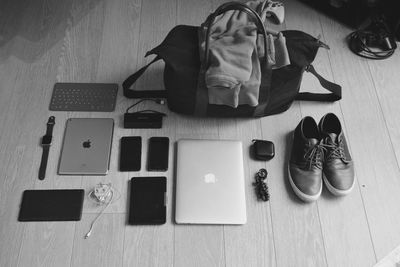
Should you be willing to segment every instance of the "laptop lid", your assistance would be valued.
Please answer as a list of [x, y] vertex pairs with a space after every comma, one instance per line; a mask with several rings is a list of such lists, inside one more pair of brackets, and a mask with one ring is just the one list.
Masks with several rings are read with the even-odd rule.
[[62, 175], [105, 175], [108, 173], [112, 140], [114, 124], [113, 119], [107, 118], [71, 118], [67, 120], [65, 133], [59, 166], [58, 173]]
[[246, 209], [242, 144], [240, 141], [226, 140], [179, 140], [177, 148], [177, 168], [176, 191], [176, 206], [175, 217], [176, 223], [197, 224], [246, 224]]

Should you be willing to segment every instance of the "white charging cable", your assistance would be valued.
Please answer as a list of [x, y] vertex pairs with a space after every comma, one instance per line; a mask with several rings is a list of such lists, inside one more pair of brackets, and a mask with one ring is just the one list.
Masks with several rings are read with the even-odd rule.
[[90, 228], [90, 229], [87, 233], [84, 238], [87, 239], [91, 234], [95, 223], [98, 219], [104, 212], [109, 205], [113, 201], [115, 193], [114, 192], [116, 189], [112, 187], [111, 183], [106, 184], [100, 183], [94, 187], [88, 194], [88, 198], [100, 206], [105, 206], [92, 222]]

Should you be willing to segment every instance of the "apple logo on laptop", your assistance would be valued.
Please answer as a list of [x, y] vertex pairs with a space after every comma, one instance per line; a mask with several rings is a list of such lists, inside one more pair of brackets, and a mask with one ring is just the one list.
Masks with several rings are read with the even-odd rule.
[[205, 175], [204, 178], [205, 183], [216, 183], [217, 181], [217, 180], [216, 176], [212, 173], [209, 173]]
[[90, 148], [91, 147], [91, 143], [90, 139], [87, 140], [82, 143], [82, 144], [84, 148]]

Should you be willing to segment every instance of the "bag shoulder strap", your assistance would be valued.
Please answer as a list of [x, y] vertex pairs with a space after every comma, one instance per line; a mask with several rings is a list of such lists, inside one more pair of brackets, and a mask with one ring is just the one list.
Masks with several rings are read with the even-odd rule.
[[[128, 98], [166, 98], [167, 94], [166, 95], [166, 90], [134, 90], [129, 88], [135, 83], [138, 78], [140, 78], [150, 65], [151, 65], [162, 58], [161, 57], [157, 55], [152, 61], [131, 75], [122, 83], [123, 91], [124, 96]], [[147, 56], [151, 53], [146, 53], [145, 57], [146, 56]]]
[[327, 94], [319, 93], [302, 92], [297, 95], [295, 99], [298, 100], [309, 101], [313, 101], [332, 102], [340, 100], [342, 97], [342, 89], [340, 85], [331, 82], [327, 80], [317, 73], [314, 67], [310, 64], [305, 70], [308, 72], [312, 73], [319, 81], [322, 87], [326, 89], [332, 93]]

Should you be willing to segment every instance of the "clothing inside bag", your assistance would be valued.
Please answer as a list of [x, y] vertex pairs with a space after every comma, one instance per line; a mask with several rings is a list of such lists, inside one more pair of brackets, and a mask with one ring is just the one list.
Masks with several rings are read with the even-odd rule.
[[[210, 34], [209, 51], [209, 65], [205, 74], [205, 82], [208, 89], [209, 104], [226, 105], [233, 107], [246, 104], [252, 106], [258, 106], [259, 89], [261, 81], [261, 71], [259, 59], [264, 56], [263, 38], [257, 38], [257, 28], [250, 18], [245, 12], [237, 11], [228, 11], [216, 18], [212, 26]], [[284, 36], [280, 33], [276, 38], [271, 35], [267, 36], [267, 42], [268, 63], [274, 69], [276, 69], [290, 64]], [[200, 55], [204, 54], [206, 27], [202, 27], [200, 33]], [[257, 1], [251, 1], [246, 4], [255, 10], [260, 10], [263, 12], [262, 6], [265, 2]]]

